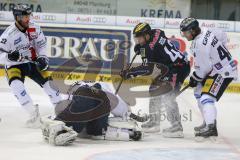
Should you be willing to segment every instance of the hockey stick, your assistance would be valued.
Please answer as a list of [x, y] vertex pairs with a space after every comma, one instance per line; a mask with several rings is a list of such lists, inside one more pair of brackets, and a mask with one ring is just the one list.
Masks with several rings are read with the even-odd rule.
[[[118, 85], [118, 86], [115, 92], [115, 94], [116, 96], [124, 80], [124, 78], [122, 78], [119, 84]], [[133, 62], [138, 54], [139, 53], [136, 53], [128, 66], [126, 70], [129, 70]], [[123, 72], [123, 69], [122, 70]]]
[[131, 118], [139, 122], [144, 122], [148, 121], [149, 117], [150, 116], [145, 115], [147, 116], [140, 116], [135, 114], [131, 112], [129, 116]]
[[[144, 116], [142, 117], [135, 114], [131, 112], [129, 116], [131, 118], [139, 122], [145, 122], [150, 118], [148, 116]], [[133, 63], [135, 59], [138, 54], [136, 53], [128, 66], [126, 70], [129, 70]], [[119, 84], [118, 85], [118, 86], [115, 92], [115, 94], [116, 96], [124, 80], [124, 78], [122, 78]]]
[[181, 90], [180, 91], [176, 96], [177, 96], [181, 95], [184, 91], [190, 87], [190, 85], [188, 84]]

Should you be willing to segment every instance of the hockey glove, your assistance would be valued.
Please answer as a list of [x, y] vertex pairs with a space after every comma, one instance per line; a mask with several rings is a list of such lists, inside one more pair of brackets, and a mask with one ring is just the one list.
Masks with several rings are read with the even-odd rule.
[[124, 70], [120, 72], [120, 76], [124, 79], [127, 80], [125, 79], [130, 79], [131, 77], [130, 73], [129, 75], [129, 70]]
[[199, 82], [202, 82], [203, 79], [198, 76], [197, 76], [196, 72], [193, 72], [192, 76], [190, 77], [189, 86], [192, 87], [196, 87]]
[[135, 44], [134, 51], [137, 55], [140, 55], [141, 54], [140, 50], [141, 48], [140, 44], [137, 44], [136, 46]]
[[12, 61], [18, 62], [22, 60], [22, 55], [18, 52], [20, 51], [15, 51], [9, 54], [8, 53], [8, 58], [11, 62]]
[[41, 56], [36, 59], [36, 64], [38, 68], [40, 71], [44, 71], [48, 69], [49, 67], [49, 59], [45, 56]]

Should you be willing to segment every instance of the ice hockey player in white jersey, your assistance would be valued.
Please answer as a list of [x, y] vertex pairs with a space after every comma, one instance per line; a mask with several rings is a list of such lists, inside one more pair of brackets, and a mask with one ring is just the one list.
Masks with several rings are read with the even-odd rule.
[[[43, 135], [45, 140], [50, 144], [55, 145], [66, 145], [71, 143], [75, 140], [77, 136], [83, 138], [91, 138], [97, 140], [114, 140], [125, 141], [134, 140], [136, 141], [142, 139], [142, 132], [135, 120], [130, 116], [134, 114], [130, 112], [127, 104], [118, 96], [114, 95], [114, 91], [109, 87], [109, 84], [103, 83], [95, 83], [93, 84], [89, 83], [79, 82], [72, 85], [69, 89], [67, 98], [62, 101], [57, 105], [56, 110], [56, 118], [46, 117], [41, 117], [41, 125]], [[110, 111], [113, 116], [109, 117]]]
[[46, 39], [40, 27], [34, 23], [30, 21], [31, 15], [31, 8], [23, 4], [18, 4], [13, 10], [13, 14], [16, 21], [8, 27], [3, 33], [0, 38], [0, 63], [5, 65], [6, 76], [10, 87], [13, 93], [16, 97], [20, 103], [23, 108], [28, 112], [30, 117], [26, 124], [28, 128], [29, 127], [34, 128], [40, 126], [39, 119], [39, 111], [38, 106], [34, 105], [33, 102], [25, 88], [24, 84], [24, 80], [27, 75], [30, 78], [42, 87], [46, 93], [50, 98], [52, 103], [56, 105], [61, 98], [56, 90], [52, 89], [50, 85], [50, 81], [51, 79], [47, 72], [49, 60], [46, 54]]
[[233, 79], [237, 78], [237, 67], [236, 63], [233, 59], [226, 47], [227, 39], [227, 34], [218, 29], [208, 29], [199, 27], [199, 23], [196, 19], [192, 18], [186, 18], [180, 23], [180, 28], [182, 36], [186, 38], [188, 41], [192, 41], [191, 49], [194, 59], [194, 72], [193, 72], [189, 83], [190, 87], [195, 87], [194, 94], [198, 102], [198, 106], [202, 114], [204, 121], [202, 125], [194, 128], [195, 132], [195, 136], [198, 138], [207, 138], [213, 136], [218, 136], [217, 125], [217, 110], [215, 104], [221, 97], [229, 84], [231, 83]]

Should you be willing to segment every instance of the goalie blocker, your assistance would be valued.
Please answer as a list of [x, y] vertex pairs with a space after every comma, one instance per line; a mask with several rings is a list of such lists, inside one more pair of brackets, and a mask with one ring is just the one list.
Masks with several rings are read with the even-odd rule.
[[108, 97], [106, 93], [102, 89], [98, 83], [92, 86], [87, 85], [71, 87], [69, 93], [69, 98], [65, 100], [58, 104], [56, 108], [56, 117], [54, 120], [49, 117], [45, 117], [41, 118], [41, 123], [43, 135], [46, 140], [51, 144], [56, 145], [66, 145], [71, 143], [75, 140], [77, 136], [81, 136], [88, 137], [93, 139], [110, 140], [114, 140], [127, 141], [132, 140], [136, 141], [142, 139], [142, 133], [135, 120], [130, 119], [122, 117], [109, 117], [111, 109], [110, 102]]

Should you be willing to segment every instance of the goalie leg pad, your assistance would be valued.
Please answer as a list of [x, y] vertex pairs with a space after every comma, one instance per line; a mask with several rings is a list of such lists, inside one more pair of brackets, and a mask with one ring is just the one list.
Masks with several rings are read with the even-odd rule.
[[[135, 140], [139, 140], [143, 138], [143, 134], [141, 130], [141, 128], [139, 128], [136, 122], [136, 121], [130, 119], [130, 120], [123, 119], [118, 117], [112, 117], [110, 118], [109, 119], [109, 125], [106, 132], [105, 137], [106, 140], [117, 140], [124, 141]], [[137, 139], [135, 136], [136, 134], [138, 137]], [[139, 135], [141, 135], [140, 137], [139, 139]], [[139, 134], [140, 133], [142, 134]]]
[[50, 144], [58, 146], [68, 145], [68, 144], [73, 142], [76, 138], [77, 136], [77, 132], [76, 132], [71, 128], [66, 126], [64, 122], [50, 119], [51, 118], [46, 117], [42, 117], [41, 120], [41, 127], [44, 139], [48, 141], [49, 143]]

